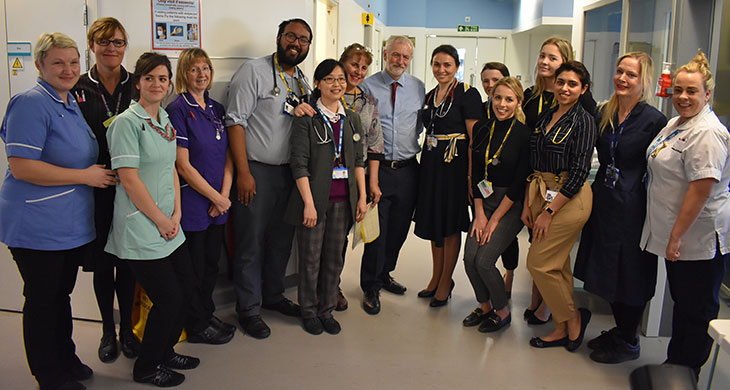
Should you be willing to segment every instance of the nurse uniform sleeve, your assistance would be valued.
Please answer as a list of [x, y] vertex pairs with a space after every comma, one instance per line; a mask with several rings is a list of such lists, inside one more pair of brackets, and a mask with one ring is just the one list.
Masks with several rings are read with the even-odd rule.
[[124, 116], [118, 116], [112, 123], [107, 134], [107, 138], [109, 146], [111, 159], [112, 169], [116, 169], [125, 167], [134, 168], [139, 168], [140, 160], [140, 148], [139, 144], [140, 132], [143, 130], [144, 124]]
[[9, 103], [0, 134], [6, 145], [6, 153], [8, 157], [19, 157], [40, 161], [47, 137], [51, 128], [51, 119], [45, 112], [36, 102], [24, 95], [16, 95]]
[[177, 100], [166, 107], [166, 111], [171, 124], [176, 131], [176, 145], [188, 149], [189, 147], [188, 140], [188, 130], [185, 116], [186, 112], [178, 100]]
[[689, 139], [686, 147], [682, 152], [682, 157], [684, 165], [685, 174], [689, 182], [707, 178], [711, 178], [719, 182], [721, 180], [724, 167], [729, 151], [728, 137], [727, 133], [723, 133], [718, 129], [706, 128], [698, 131]]

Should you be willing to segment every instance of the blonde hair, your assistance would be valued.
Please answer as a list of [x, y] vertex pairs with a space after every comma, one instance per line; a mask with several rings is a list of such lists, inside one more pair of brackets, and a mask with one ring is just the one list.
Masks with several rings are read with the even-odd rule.
[[[544, 41], [541, 46], [541, 50], [547, 45], [555, 45], [560, 52], [563, 63], [574, 60], [573, 48], [570, 42], [564, 39], [557, 37], [551, 37]], [[538, 64], [536, 63], [534, 71], [535, 79], [534, 89], [529, 100], [535, 99], [545, 91], [546, 83], [543, 77], [540, 76], [538, 72]]]
[[67, 35], [59, 32], [54, 32], [52, 33], [43, 33], [39, 38], [35, 46], [34, 55], [34, 61], [40, 64], [42, 64], [48, 51], [53, 48], [65, 49], [66, 48], [75, 48], [78, 55], [79, 54], [78, 47], [75, 41]]
[[205, 90], [211, 90], [214, 73], [212, 63], [210, 58], [204, 50], [199, 48], [189, 48], [182, 51], [178, 59], [175, 80], [175, 93], [180, 94], [188, 92], [188, 88], [186, 76], [187, 73], [195, 62], [199, 60], [206, 62], [210, 69], [210, 81]]
[[495, 83], [493, 91], [496, 91], [497, 87], [501, 86], [505, 86], [512, 90], [518, 100], [518, 102], [514, 115], [517, 120], [524, 124], [526, 120], [524, 112], [522, 108], [522, 103], [524, 99], [524, 94], [522, 85], [519, 80], [514, 77], [508, 77], [504, 77]]
[[110, 17], [106, 17], [95, 20], [89, 28], [87, 35], [87, 41], [89, 46], [96, 42], [94, 40], [108, 39], [112, 38], [116, 30], [120, 31], [124, 37], [124, 41], [128, 41], [128, 35], [124, 27], [116, 18]]
[[674, 83], [678, 74], [683, 71], [689, 73], [693, 73], [697, 72], [701, 73], [704, 83], [705, 92], [713, 90], [715, 86], [713, 75], [709, 69], [709, 63], [705, 55], [700, 48], [698, 50], [698, 54], [689, 62], [678, 69], [677, 70], [674, 75], [673, 82]]
[[[640, 70], [640, 82], [642, 90], [642, 95], [640, 101], [649, 101], [652, 97], [652, 77], [654, 70], [653, 61], [649, 55], [643, 52], [630, 52], [620, 57], [615, 64], [617, 68], [623, 60], [627, 58], [635, 59], [639, 62]], [[608, 126], [614, 126], [613, 119], [618, 110], [618, 96], [614, 93], [609, 100], [600, 106], [599, 110], [602, 114], [601, 122], [598, 127], [602, 133]]]
[[343, 64], [351, 58], [356, 57], [354, 56], [364, 57], [369, 65], [372, 64], [373, 57], [369, 50], [369, 49], [358, 43], [353, 43], [345, 48], [339, 60]]

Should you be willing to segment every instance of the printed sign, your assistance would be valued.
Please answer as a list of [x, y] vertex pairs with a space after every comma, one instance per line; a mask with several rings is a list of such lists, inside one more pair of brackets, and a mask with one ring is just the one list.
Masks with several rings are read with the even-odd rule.
[[182, 50], [188, 48], [193, 48], [200, 47], [200, 34], [201, 30], [200, 25], [200, 0], [151, 0], [152, 14], [152, 50]]

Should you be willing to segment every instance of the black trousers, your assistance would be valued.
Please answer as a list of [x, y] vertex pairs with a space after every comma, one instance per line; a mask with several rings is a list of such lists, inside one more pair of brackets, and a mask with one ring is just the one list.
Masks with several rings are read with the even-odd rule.
[[191, 296], [189, 286], [194, 284], [192, 266], [187, 245], [183, 244], [165, 258], [153, 260], [127, 260], [137, 280], [145, 291], [153, 304], [148, 316], [139, 356], [134, 366], [134, 376], [144, 376], [153, 371], [157, 365], [162, 363], [171, 357], [174, 352], [173, 347], [177, 342], [183, 328], [187, 312], [186, 305], [190, 300]]
[[363, 291], [380, 290], [382, 286], [382, 282], [395, 268], [400, 250], [407, 237], [409, 232], [418, 194], [419, 164], [415, 162], [407, 166], [395, 170], [386, 164], [381, 164], [379, 170], [379, 184], [382, 194], [378, 207], [379, 213], [380, 236], [372, 242], [365, 245], [361, 266], [360, 284]]
[[23, 292], [25, 299], [23, 310], [23, 335], [27, 361], [31, 372], [42, 387], [57, 385], [70, 380], [66, 373], [68, 368], [81, 362], [75, 353], [75, 345], [72, 339], [73, 329], [70, 300], [83, 254], [87, 247], [84, 246], [68, 250], [46, 251], [21, 248], [9, 248], [16, 263], [24, 283]]
[[713, 341], [708, 332], [709, 321], [717, 318], [719, 310], [719, 300], [718, 295], [725, 271], [726, 262], [730, 254], [721, 255], [719, 249], [713, 259], [700, 261], [666, 261], [667, 276], [671, 295], [674, 301], [674, 307], [672, 323], [672, 334], [667, 351], [667, 363], [682, 365], [691, 367], [698, 376], [701, 366], [707, 361], [712, 347]]
[[192, 319], [198, 323], [193, 325], [193, 331], [198, 331], [205, 328], [215, 312], [215, 304], [212, 297], [219, 271], [219, 263], [224, 236], [225, 229], [225, 225], [210, 225], [206, 230], [200, 231], [186, 231], [185, 234], [191, 260], [195, 285], [191, 286], [192, 294], [197, 295], [200, 309], [196, 319]]

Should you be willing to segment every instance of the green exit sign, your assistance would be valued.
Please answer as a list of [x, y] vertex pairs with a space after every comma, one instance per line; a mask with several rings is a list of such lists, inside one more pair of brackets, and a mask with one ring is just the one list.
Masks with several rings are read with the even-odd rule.
[[457, 27], [457, 31], [460, 32], [478, 32], [479, 30], [479, 26], [477, 25], [458, 25]]

